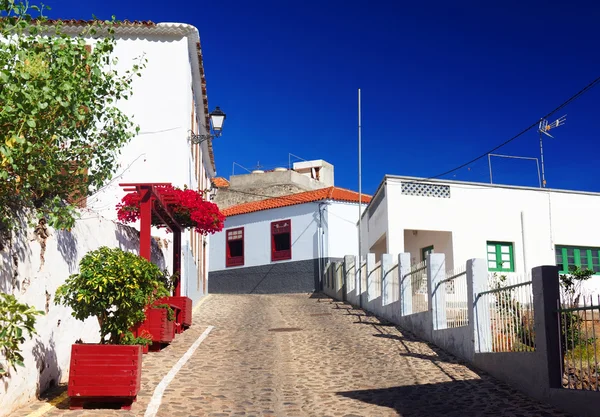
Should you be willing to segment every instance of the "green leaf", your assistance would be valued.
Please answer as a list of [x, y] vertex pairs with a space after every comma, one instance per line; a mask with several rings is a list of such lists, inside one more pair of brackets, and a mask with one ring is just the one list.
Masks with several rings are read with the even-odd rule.
[[32, 128], [35, 128], [36, 126], [36, 121], [31, 119], [27, 121], [27, 125]]

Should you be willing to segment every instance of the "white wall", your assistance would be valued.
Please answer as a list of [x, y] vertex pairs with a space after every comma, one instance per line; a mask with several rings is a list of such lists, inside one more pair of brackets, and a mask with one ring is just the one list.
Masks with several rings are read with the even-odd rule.
[[361, 226], [363, 230], [361, 237], [361, 252], [363, 255], [368, 252], [370, 248], [377, 244], [381, 237], [386, 234], [387, 230], [386, 225], [386, 220], [390, 214], [389, 207], [388, 209], [389, 204], [386, 187], [381, 187], [373, 197], [373, 202], [383, 196], [381, 201], [374, 211], [372, 207], [367, 209], [362, 218], [362, 222]]
[[[0, 416], [10, 415], [14, 409], [34, 399], [37, 393], [45, 390], [52, 381], [57, 384], [68, 380], [71, 345], [80, 338], [85, 342], [91, 343], [99, 341], [99, 328], [96, 319], [89, 319], [84, 322], [79, 321], [72, 317], [70, 308], [54, 305], [54, 294], [56, 289], [70, 274], [77, 273], [79, 262], [86, 253], [101, 246], [118, 247], [135, 253], [139, 253], [139, 235], [134, 229], [103, 218], [89, 211], [83, 211], [82, 218], [78, 220], [71, 232], [51, 230], [51, 236], [47, 239], [44, 265], [41, 267], [40, 253], [41, 249], [40, 243], [25, 234], [16, 235], [11, 244], [4, 242], [5, 246], [0, 252], [0, 291], [15, 295], [20, 301], [35, 306], [38, 310], [46, 311], [45, 315], [38, 318], [35, 326], [39, 334], [22, 345], [25, 367], [12, 371], [10, 379], [4, 379], [0, 387]], [[164, 255], [154, 242], [152, 253], [153, 262], [162, 268], [165, 264]]]
[[[211, 249], [209, 253], [210, 261], [209, 271], [217, 271], [221, 270], [264, 265], [271, 263], [271, 235], [270, 228], [271, 222], [276, 221], [290, 219], [292, 227], [292, 259], [285, 261], [277, 261], [277, 263], [284, 262], [298, 261], [318, 258], [317, 231], [319, 219], [318, 202], [297, 205], [261, 211], [228, 217], [225, 221], [225, 225], [222, 231], [210, 236]], [[244, 266], [225, 268], [225, 236], [228, 229], [244, 226], [244, 248], [245, 262]]]
[[[502, 187], [464, 183], [435, 182], [439, 184], [448, 184], [451, 188], [451, 198], [443, 198], [403, 195], [401, 191], [401, 181], [412, 181], [388, 177], [386, 186], [389, 209], [387, 227], [389, 253], [397, 253], [399, 248], [404, 245], [404, 230], [452, 231], [454, 265], [461, 265], [471, 258], [487, 258], [486, 241], [513, 242], [516, 272], [525, 272], [525, 263], [528, 270], [536, 266], [555, 264], [554, 245], [568, 245], [600, 247], [600, 222], [596, 220], [600, 209], [600, 195], [596, 194]], [[524, 216], [523, 228], [521, 224], [521, 211]], [[525, 235], [525, 247], [523, 243], [523, 231]], [[381, 227], [377, 224], [368, 227]]]
[[328, 250], [326, 256], [334, 258], [342, 258], [346, 255], [358, 255], [358, 230], [357, 226], [359, 205], [355, 203], [351, 203], [332, 201], [327, 205]]
[[115, 205], [120, 201], [124, 194], [118, 183], [139, 182], [171, 182], [176, 186], [194, 185], [192, 158], [189, 143], [187, 139], [191, 123], [192, 98], [191, 93], [191, 73], [188, 54], [188, 44], [186, 38], [174, 38], [158, 37], [153, 39], [135, 38], [118, 39], [114, 54], [120, 58], [116, 70], [123, 71], [132, 66], [135, 58], [143, 55], [147, 60], [146, 68], [142, 72], [142, 76], [133, 78], [133, 94], [128, 100], [119, 102], [119, 107], [132, 118], [133, 122], [140, 126], [140, 134], [123, 147], [119, 160], [120, 164], [115, 181], [98, 194], [88, 199], [88, 206], [98, 211], [107, 218], [116, 219]]
[[453, 259], [452, 232], [438, 231], [418, 230], [415, 235], [413, 230], [404, 230], [404, 242], [405, 251], [411, 254], [411, 263], [414, 264], [424, 261], [421, 252], [422, 249], [430, 246], [434, 246], [434, 253], [443, 253], [446, 255], [445, 262], [445, 266], [446, 270], [453, 270], [454, 266]]
[[[140, 133], [124, 146], [119, 157], [120, 165], [111, 183], [99, 193], [88, 198], [88, 207], [107, 218], [116, 219], [115, 206], [125, 194], [118, 183], [155, 182], [169, 182], [181, 188], [185, 185], [193, 189], [208, 185], [207, 174], [213, 170], [207, 157], [207, 142], [203, 143], [198, 158], [203, 162], [197, 179], [195, 172], [195, 163], [189, 139], [189, 130], [193, 127], [191, 118], [193, 110], [192, 79], [188, 38], [179, 36], [154, 35], [145, 37], [119, 37], [113, 54], [120, 59], [115, 69], [122, 72], [132, 67], [136, 58], [142, 56], [147, 60], [146, 68], [141, 71], [142, 77], [133, 77], [133, 94], [128, 100], [119, 102], [119, 108], [129, 115], [135, 124], [140, 125]], [[185, 231], [182, 235], [182, 295], [189, 295], [195, 303], [203, 293], [196, 289], [199, 265], [193, 258], [189, 233]], [[166, 238], [172, 242], [172, 237], [163, 230], [153, 229], [153, 234]], [[195, 116], [203, 124], [204, 113]], [[132, 225], [139, 229], [139, 224]], [[197, 257], [202, 253], [197, 250]]]

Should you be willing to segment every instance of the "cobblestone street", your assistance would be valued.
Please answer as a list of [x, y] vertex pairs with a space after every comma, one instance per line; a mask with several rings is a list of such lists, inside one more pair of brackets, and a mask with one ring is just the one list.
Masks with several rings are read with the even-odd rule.
[[[473, 371], [449, 355], [426, 344], [362, 311], [330, 299], [304, 295], [211, 295], [196, 312], [194, 326], [176, 339], [172, 345], [160, 352], [144, 356], [142, 391], [131, 411], [109, 410], [68, 411], [68, 399], [47, 412], [46, 416], [143, 416], [156, 386], [173, 365], [209, 325], [215, 327], [167, 388], [157, 415], [178, 417], [201, 416], [392, 416], [414, 417], [437, 416], [527, 416], [536, 417], [565, 415], [530, 399], [489, 377]], [[14, 415], [27, 416], [45, 403], [40, 401]]]

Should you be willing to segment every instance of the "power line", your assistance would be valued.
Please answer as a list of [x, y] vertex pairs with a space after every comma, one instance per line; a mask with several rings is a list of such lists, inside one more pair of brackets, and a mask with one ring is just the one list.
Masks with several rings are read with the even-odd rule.
[[[539, 119], [527, 127], [514, 136], [490, 150], [471, 160], [457, 167], [437, 175], [416, 181], [424, 181], [439, 178], [463, 168], [485, 157], [489, 154], [497, 150], [518, 138], [532, 129], [539, 125], [540, 119]], [[586, 86], [556, 108], [541, 118], [542, 119], [546, 119], [558, 111], [562, 109], [577, 99], [597, 85], [600, 81], [600, 76]]]

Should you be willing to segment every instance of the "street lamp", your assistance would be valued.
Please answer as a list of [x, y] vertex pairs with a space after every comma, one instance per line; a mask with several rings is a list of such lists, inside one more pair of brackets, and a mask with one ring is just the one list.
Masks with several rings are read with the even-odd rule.
[[210, 118], [210, 123], [213, 133], [201, 134], [196, 134], [190, 130], [190, 139], [193, 144], [199, 144], [207, 140], [217, 138], [221, 136], [223, 124], [226, 117], [226, 115], [218, 106], [209, 114]]

